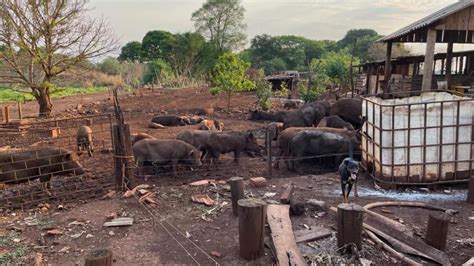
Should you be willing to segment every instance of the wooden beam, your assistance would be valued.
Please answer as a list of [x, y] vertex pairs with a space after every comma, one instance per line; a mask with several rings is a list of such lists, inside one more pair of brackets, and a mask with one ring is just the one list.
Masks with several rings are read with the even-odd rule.
[[429, 28], [427, 34], [426, 49], [424, 65], [423, 73], [422, 90], [423, 91], [431, 91], [432, 83], [432, 76], [434, 56], [436, 39], [436, 30], [433, 28]]
[[384, 76], [385, 84], [384, 93], [389, 93], [390, 91], [388, 84], [390, 79], [391, 73], [391, 62], [392, 48], [393, 44], [392, 42], [388, 42], [387, 45], [386, 55], [385, 68]]
[[448, 84], [448, 89], [451, 84], [451, 80], [452, 62], [453, 44], [452, 42], [449, 42], [447, 47], [446, 64], [446, 80]]

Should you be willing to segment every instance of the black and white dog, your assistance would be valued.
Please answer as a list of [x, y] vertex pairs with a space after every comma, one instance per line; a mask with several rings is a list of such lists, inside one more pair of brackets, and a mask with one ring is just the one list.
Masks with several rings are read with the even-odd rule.
[[341, 184], [342, 192], [344, 199], [344, 204], [349, 202], [348, 198], [353, 185], [355, 186], [354, 190], [354, 194], [357, 198], [358, 195], [357, 190], [357, 182], [359, 171], [359, 162], [355, 160], [351, 157], [345, 158], [340, 165], [338, 170], [341, 178]]

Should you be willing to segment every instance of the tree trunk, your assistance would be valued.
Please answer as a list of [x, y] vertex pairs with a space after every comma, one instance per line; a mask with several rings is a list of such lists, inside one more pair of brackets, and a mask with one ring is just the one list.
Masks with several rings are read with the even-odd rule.
[[43, 118], [47, 118], [51, 116], [50, 115], [52, 111], [52, 106], [51, 99], [49, 94], [49, 90], [45, 88], [42, 88], [38, 89], [38, 95], [35, 96], [39, 106], [39, 117]]

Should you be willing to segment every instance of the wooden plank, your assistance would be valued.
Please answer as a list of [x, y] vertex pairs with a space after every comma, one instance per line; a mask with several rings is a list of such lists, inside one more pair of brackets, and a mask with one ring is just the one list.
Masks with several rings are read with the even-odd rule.
[[117, 218], [109, 222], [106, 222], [102, 225], [105, 227], [125, 226], [129, 226], [133, 224], [133, 218], [125, 217], [120, 217], [122, 218]]
[[457, 30], [468, 30], [469, 20], [470, 13], [470, 9], [468, 8], [466, 8], [455, 14], [453, 15], [457, 15], [458, 23]]
[[329, 236], [332, 235], [332, 231], [326, 228], [318, 227], [316, 228], [299, 230], [295, 231], [294, 232], [295, 239], [297, 243], [315, 241]]
[[277, 259], [277, 265], [307, 265], [298, 248], [296, 242], [293, 232], [290, 218], [289, 217], [289, 205], [281, 205], [269, 204], [267, 208], [267, 220], [270, 227], [272, 239]]
[[472, 258], [468, 260], [468, 261], [461, 265], [464, 266], [474, 266], [474, 257], [472, 257]]
[[287, 188], [285, 189], [280, 197], [280, 202], [283, 204], [290, 204], [290, 202], [294, 188], [294, 184], [291, 182], [287, 184]]
[[392, 42], [388, 42], [387, 44], [386, 51], [386, 55], [384, 71], [384, 76], [385, 86], [383, 89], [384, 93], [389, 93], [389, 86], [388, 86], [391, 74], [391, 62], [392, 48], [393, 44]]
[[428, 30], [427, 36], [427, 40], [425, 56], [423, 73], [422, 90], [423, 91], [431, 91], [432, 83], [432, 79], [433, 65], [434, 59], [436, 31], [433, 27]]
[[459, 13], [455, 13], [447, 17], [446, 18], [446, 29], [449, 30], [457, 30], [458, 22], [457, 16], [455, 16]]
[[470, 8], [470, 16], [468, 24], [468, 29], [470, 30], [474, 30], [474, 6]]

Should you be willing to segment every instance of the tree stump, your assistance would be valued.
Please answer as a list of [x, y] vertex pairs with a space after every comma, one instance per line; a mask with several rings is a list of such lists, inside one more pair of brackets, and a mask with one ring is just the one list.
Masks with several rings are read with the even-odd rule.
[[93, 251], [86, 256], [85, 261], [85, 266], [109, 266], [113, 265], [113, 255], [111, 251], [106, 249], [101, 249], [103, 250], [97, 250]]
[[430, 214], [429, 217], [427, 229], [426, 234], [425, 242], [431, 246], [439, 250], [445, 250], [446, 246], [450, 216], [445, 213], [437, 213], [433, 214]]
[[340, 248], [345, 246], [346, 247], [343, 251], [351, 250], [351, 245], [355, 245], [359, 251], [362, 247], [362, 240], [363, 218], [364, 208], [358, 205], [352, 204], [340, 204], [337, 209], [337, 213], [338, 217], [337, 222], [337, 239], [338, 247]]
[[243, 178], [239, 177], [231, 177], [229, 181], [230, 186], [231, 190], [231, 195], [233, 214], [237, 216], [238, 216], [238, 202], [239, 200], [244, 198], [244, 182]]
[[474, 178], [472, 177], [471, 176], [469, 183], [469, 187], [467, 199], [467, 203], [472, 204], [474, 204]]
[[264, 232], [266, 213], [266, 203], [259, 199], [242, 199], [238, 201], [239, 231], [239, 236], [240, 256], [245, 259], [250, 260], [254, 260], [260, 257], [264, 254]]

